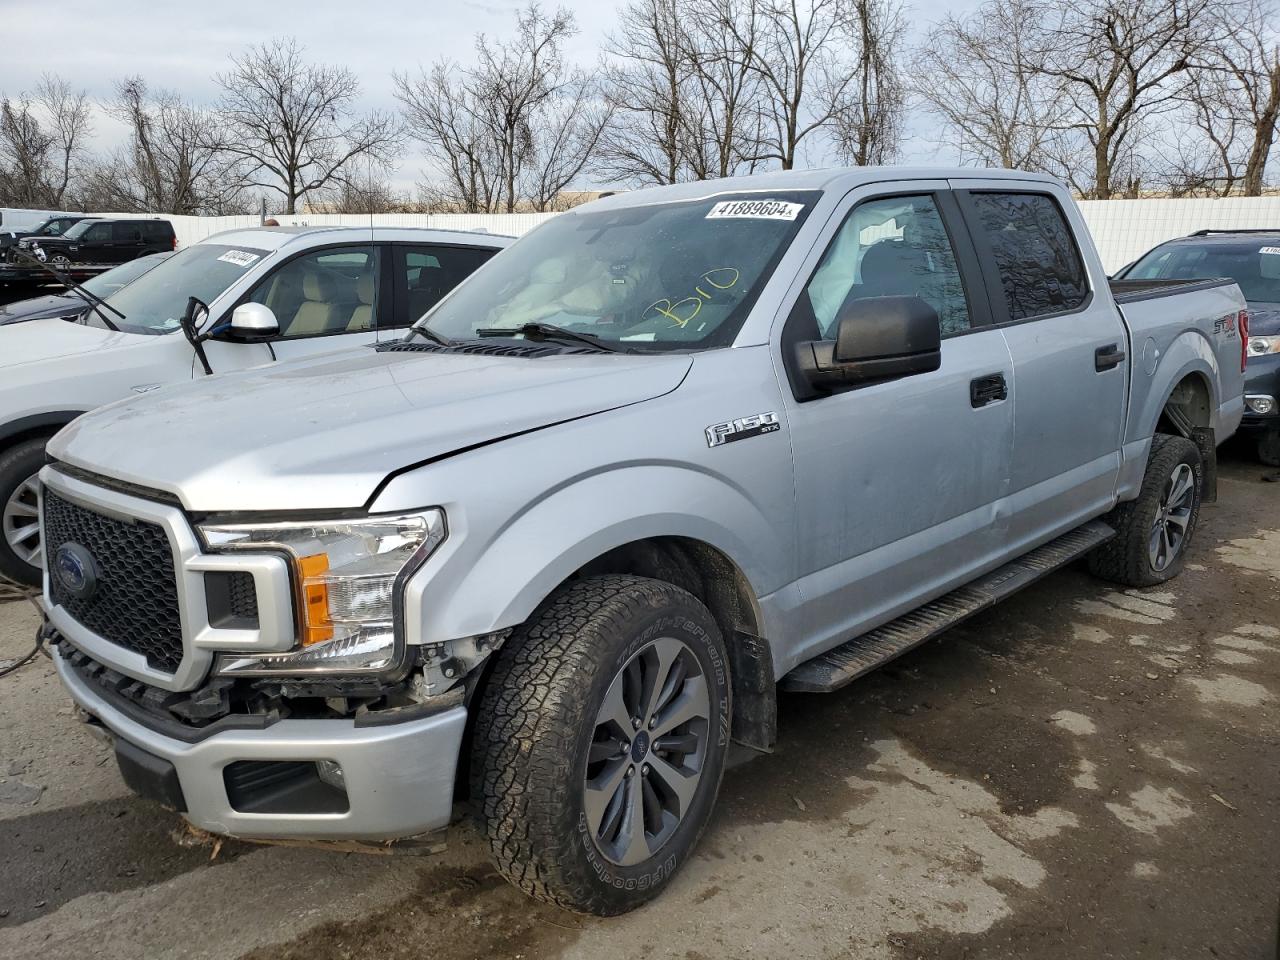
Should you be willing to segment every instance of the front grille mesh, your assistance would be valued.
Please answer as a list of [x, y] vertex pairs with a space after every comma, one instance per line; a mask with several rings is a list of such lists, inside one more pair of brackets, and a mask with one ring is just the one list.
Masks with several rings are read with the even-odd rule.
[[171, 674], [176, 672], [184, 656], [173, 557], [167, 534], [159, 525], [140, 520], [129, 522], [100, 514], [62, 498], [47, 487], [44, 491], [44, 543], [52, 566], [60, 544], [77, 543], [92, 555], [98, 567], [98, 589], [84, 600], [70, 595], [52, 570], [49, 579], [51, 599], [82, 625], [111, 643], [144, 656], [152, 668]]
[[229, 609], [232, 615], [237, 618], [256, 622], [258, 618], [257, 598], [253, 574], [245, 572], [230, 572], [228, 576]]

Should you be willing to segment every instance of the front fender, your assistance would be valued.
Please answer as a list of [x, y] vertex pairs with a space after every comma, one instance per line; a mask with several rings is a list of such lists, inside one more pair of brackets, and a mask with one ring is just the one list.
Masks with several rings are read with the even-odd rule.
[[405, 609], [410, 642], [430, 644], [495, 631], [522, 623], [548, 594], [586, 563], [619, 546], [646, 538], [671, 535], [700, 540], [720, 550], [738, 565], [758, 598], [778, 577], [778, 571], [764, 569], [759, 559], [786, 555], [763, 511], [741, 490], [722, 477], [677, 464], [649, 463], [620, 466], [572, 480], [532, 501], [507, 522], [490, 530], [486, 517], [469, 516], [461, 503], [446, 505], [450, 533], [441, 549], [406, 586]]

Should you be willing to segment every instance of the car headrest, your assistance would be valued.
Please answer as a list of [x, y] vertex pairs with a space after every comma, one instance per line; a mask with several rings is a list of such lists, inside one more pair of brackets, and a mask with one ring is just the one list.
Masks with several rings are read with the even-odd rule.
[[359, 275], [356, 288], [357, 296], [362, 304], [370, 305], [374, 303], [375, 285], [375, 277], [372, 271], [368, 271]]
[[327, 301], [333, 299], [334, 284], [328, 276], [318, 271], [312, 270], [303, 275], [302, 288], [304, 299], [311, 301]]

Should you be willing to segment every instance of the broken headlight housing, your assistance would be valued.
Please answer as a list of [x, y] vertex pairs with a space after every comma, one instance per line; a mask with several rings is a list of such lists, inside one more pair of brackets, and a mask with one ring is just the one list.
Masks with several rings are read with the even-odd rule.
[[205, 524], [199, 528], [208, 549], [217, 552], [246, 551], [283, 553], [290, 562], [297, 632], [295, 649], [279, 654], [223, 654], [216, 670], [221, 675], [289, 676], [386, 674], [403, 665], [405, 648], [402, 626], [397, 623], [404, 582], [446, 537], [444, 513], [436, 508], [418, 514], [290, 523]]

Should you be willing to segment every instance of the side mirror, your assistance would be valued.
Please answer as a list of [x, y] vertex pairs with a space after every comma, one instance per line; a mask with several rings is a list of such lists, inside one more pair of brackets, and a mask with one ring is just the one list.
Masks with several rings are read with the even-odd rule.
[[917, 297], [872, 297], [853, 300], [842, 307], [839, 313], [835, 340], [800, 343], [796, 348], [796, 359], [804, 378], [814, 391], [808, 399], [839, 388], [933, 371], [941, 367], [941, 329], [938, 314], [927, 302]]
[[235, 308], [231, 317], [230, 332], [235, 338], [243, 340], [261, 340], [277, 335], [279, 331], [278, 321], [270, 308], [262, 304], [249, 302]]

